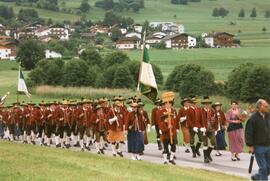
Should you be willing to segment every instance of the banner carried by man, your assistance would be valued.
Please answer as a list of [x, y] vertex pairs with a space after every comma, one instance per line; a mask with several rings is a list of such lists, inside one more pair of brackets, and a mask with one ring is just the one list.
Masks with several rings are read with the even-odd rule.
[[140, 67], [139, 77], [138, 84], [138, 91], [140, 91], [142, 95], [146, 96], [148, 98], [152, 101], [154, 102], [156, 100], [158, 92], [157, 84], [156, 81], [152, 66], [149, 62], [150, 59], [149, 58], [148, 49], [143, 44], [143, 56], [142, 61]]
[[18, 77], [18, 93], [25, 93], [28, 98], [31, 98], [31, 95], [28, 91], [24, 78], [23, 74], [21, 70], [21, 68], [19, 68]]

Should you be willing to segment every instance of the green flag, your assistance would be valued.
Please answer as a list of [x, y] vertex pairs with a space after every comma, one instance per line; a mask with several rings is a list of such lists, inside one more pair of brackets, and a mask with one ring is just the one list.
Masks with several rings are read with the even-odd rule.
[[149, 62], [150, 61], [149, 57], [148, 50], [144, 45], [142, 60], [140, 68], [139, 78], [138, 85], [138, 91], [140, 91], [142, 95], [146, 96], [148, 98], [152, 101], [154, 102], [156, 100], [158, 92], [156, 81], [153, 71], [152, 66]]

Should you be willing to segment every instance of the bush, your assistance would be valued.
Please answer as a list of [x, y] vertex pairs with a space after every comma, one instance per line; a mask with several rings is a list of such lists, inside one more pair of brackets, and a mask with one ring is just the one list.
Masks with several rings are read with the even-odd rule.
[[122, 64], [122, 63], [130, 61], [129, 57], [127, 56], [128, 55], [120, 51], [116, 51], [111, 53], [110, 53], [106, 55], [104, 59], [104, 63], [105, 67], [107, 67], [117, 64]]
[[95, 87], [97, 77], [98, 77], [101, 71], [101, 69], [96, 65], [94, 66], [90, 66], [87, 72], [87, 84], [90, 86]]
[[241, 95], [241, 90], [243, 86], [249, 72], [254, 66], [254, 64], [250, 63], [246, 63], [248, 64], [243, 64], [232, 70], [228, 77], [228, 87], [227, 92], [229, 97], [235, 99], [240, 99]]
[[41, 60], [37, 65], [29, 74], [29, 80], [31, 85], [44, 85], [42, 84], [51, 85], [61, 85], [61, 84], [63, 80], [63, 70], [64, 62], [60, 59], [56, 59], [58, 60]]
[[134, 86], [134, 82], [131, 74], [127, 66], [123, 65], [119, 66], [117, 66], [117, 67], [114, 74], [114, 78], [112, 83], [112, 87], [115, 88], [133, 88]]
[[99, 51], [98, 53], [95, 49], [89, 48], [87, 49], [86, 49], [81, 53], [80, 58], [85, 61], [88, 65], [96, 65], [100, 66], [102, 62], [102, 59], [99, 53]]
[[268, 67], [264, 66], [256, 65], [252, 64], [248, 63], [250, 64], [245, 64], [241, 65], [233, 70], [229, 76], [228, 83], [228, 93], [230, 97], [241, 100], [245, 102], [249, 102], [251, 103], [256, 102], [260, 97], [269, 101], [270, 100], [269, 96], [270, 88], [270, 70]]
[[87, 74], [88, 70], [88, 66], [86, 62], [83, 60], [70, 60], [65, 64], [63, 77], [63, 85], [66, 86], [86, 86], [88, 85]]
[[168, 78], [165, 85], [166, 89], [172, 90], [180, 93], [181, 96], [198, 95], [210, 95], [215, 93], [214, 90], [215, 85], [214, 81], [214, 77], [213, 73], [209, 71], [198, 65], [192, 64], [186, 64], [182, 65], [176, 66]]
[[39, 61], [44, 58], [45, 58], [45, 54], [44, 51], [45, 49], [41, 42], [34, 40], [26, 40], [20, 44], [18, 49], [17, 56], [17, 60], [21, 62], [22, 67], [23, 67], [27, 70], [33, 69], [37, 63]]

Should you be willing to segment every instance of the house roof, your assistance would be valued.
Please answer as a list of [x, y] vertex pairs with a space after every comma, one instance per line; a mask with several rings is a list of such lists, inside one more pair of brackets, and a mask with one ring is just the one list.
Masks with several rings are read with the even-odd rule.
[[116, 43], [119, 44], [125, 42], [136, 42], [140, 40], [139, 38], [135, 37], [123, 37], [119, 39], [119, 41], [118, 39]]
[[225, 34], [231, 36], [235, 36], [233, 34], [225, 32], [216, 32], [212, 34], [214, 35], [212, 36], [215, 36]]
[[169, 36], [164, 37], [164, 40], [167, 40], [172, 39], [179, 36], [189, 36], [189, 35], [185, 33], [180, 33], [182, 34], [178, 33], [180, 34], [167, 35]]
[[93, 33], [80, 33], [80, 36], [85, 37], [95, 37], [95, 34]]

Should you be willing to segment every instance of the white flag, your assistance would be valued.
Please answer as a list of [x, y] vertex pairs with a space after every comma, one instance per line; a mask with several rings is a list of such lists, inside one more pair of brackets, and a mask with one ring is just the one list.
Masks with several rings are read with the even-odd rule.
[[24, 78], [23, 74], [20, 68], [19, 67], [19, 71], [18, 75], [19, 73], [18, 78], [18, 92], [22, 92], [25, 93], [28, 98], [32, 97], [31, 96], [31, 95], [28, 91]]

